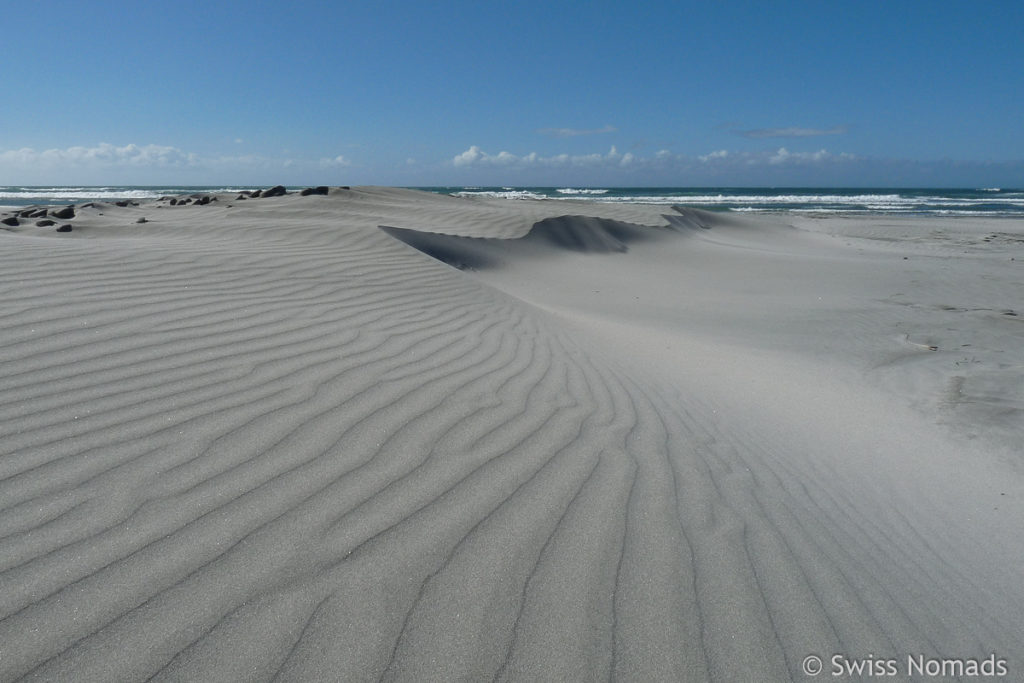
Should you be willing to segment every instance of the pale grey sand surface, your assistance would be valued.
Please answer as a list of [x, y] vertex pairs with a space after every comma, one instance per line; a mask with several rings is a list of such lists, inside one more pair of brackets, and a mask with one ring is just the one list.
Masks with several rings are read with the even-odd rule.
[[1024, 680], [1024, 224], [1018, 220], [746, 217], [656, 206], [455, 198], [407, 190], [356, 187], [318, 195], [239, 200], [228, 194], [207, 205], [78, 206], [70, 233], [26, 221], [0, 229], [0, 680], [167, 681], [293, 680], [806, 681], [807, 656], [821, 657], [823, 678], [833, 679], [833, 660], [894, 659], [900, 679], [911, 678], [907, 658], [1005, 661], [1005, 680]]

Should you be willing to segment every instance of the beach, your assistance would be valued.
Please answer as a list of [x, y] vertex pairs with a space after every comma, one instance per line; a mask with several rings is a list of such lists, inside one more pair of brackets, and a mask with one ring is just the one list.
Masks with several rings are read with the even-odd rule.
[[831, 678], [866, 664], [911, 679], [911, 656], [961, 675], [990, 658], [1006, 668], [1002, 680], [1024, 680], [1024, 458], [1024, 220], [1018, 218], [745, 214], [662, 205], [459, 196], [376, 186], [267, 197], [222, 193], [187, 203], [166, 199], [76, 204], [72, 215], [44, 226], [11, 208], [0, 238], [0, 681], [487, 680], [790, 681]]

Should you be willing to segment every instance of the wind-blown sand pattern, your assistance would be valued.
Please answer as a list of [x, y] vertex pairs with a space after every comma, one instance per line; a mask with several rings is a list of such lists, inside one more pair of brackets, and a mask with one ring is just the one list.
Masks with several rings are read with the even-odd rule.
[[831, 656], [1004, 658], [1014, 681], [1024, 677], [1022, 418], [1024, 226], [1018, 221], [738, 218], [669, 207], [453, 198], [406, 190], [358, 188], [244, 201], [226, 195], [207, 205], [80, 206], [66, 234], [26, 221], [0, 231], [0, 680], [144, 681], [313, 680], [509, 680], [802, 681], [805, 655]]

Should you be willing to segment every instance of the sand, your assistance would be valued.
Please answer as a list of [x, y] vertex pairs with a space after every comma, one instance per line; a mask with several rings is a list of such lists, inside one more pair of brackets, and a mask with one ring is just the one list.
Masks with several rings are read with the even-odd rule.
[[817, 654], [831, 679], [834, 654], [846, 661], [894, 659], [900, 679], [909, 676], [907, 657], [1005, 660], [1009, 680], [1024, 680], [1024, 465], [1020, 445], [1024, 431], [1024, 222], [1009, 219], [743, 216], [657, 206], [460, 198], [386, 188], [331, 189], [329, 194], [239, 200], [226, 194], [207, 205], [78, 206], [70, 233], [26, 221], [0, 229], [0, 680], [161, 681], [551, 680], [724, 681], [806, 680], [805, 657]]

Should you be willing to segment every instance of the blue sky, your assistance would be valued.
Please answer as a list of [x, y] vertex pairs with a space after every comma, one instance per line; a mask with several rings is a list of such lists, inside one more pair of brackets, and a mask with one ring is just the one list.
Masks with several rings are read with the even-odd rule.
[[1018, 0], [978, 3], [872, 2], [585, 2], [317, 2], [143, 2], [29, 0], [4, 7], [4, 51], [0, 59], [0, 184], [133, 184], [680, 185], [1024, 186], [1024, 4]]

